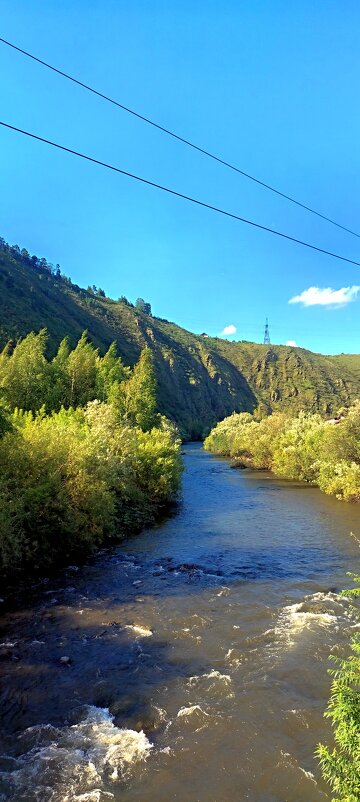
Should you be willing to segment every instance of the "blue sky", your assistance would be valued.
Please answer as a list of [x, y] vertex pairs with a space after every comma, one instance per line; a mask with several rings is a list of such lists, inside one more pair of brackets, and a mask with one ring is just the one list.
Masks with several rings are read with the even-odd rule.
[[[360, 117], [358, 96], [360, 7], [357, 2], [233, 2], [179, 2], [103, 0], [31, 0], [1, 0], [1, 35], [116, 99], [190, 139], [359, 233]], [[5, 130], [0, 129], [1, 236], [55, 263], [79, 285], [98, 284], [113, 298], [124, 294], [133, 302], [139, 295], [151, 302], [154, 313], [194, 331], [218, 335], [227, 325], [237, 327], [231, 338], [261, 341], [267, 315], [273, 343], [293, 340], [301, 346], [325, 353], [360, 352], [359, 315], [360, 292], [346, 289], [360, 286], [360, 269], [277, 238], [172, 197]], [[360, 261], [360, 240], [301, 210], [191, 150], [0, 44], [1, 119], [253, 220]], [[338, 292], [336, 296], [320, 293], [328, 288]]]

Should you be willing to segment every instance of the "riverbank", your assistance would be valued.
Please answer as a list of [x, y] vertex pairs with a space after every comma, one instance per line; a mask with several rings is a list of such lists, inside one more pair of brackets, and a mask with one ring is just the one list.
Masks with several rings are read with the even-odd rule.
[[46, 329], [38, 333], [32, 332], [14, 345], [9, 342], [0, 355], [0, 572], [3, 577], [14, 578], [19, 571], [33, 576], [40, 572], [92, 553], [103, 544], [113, 542], [154, 522], [161, 510], [174, 500], [179, 489], [182, 469], [179, 434], [174, 424], [157, 412], [157, 384], [151, 352], [145, 347], [133, 369], [124, 365], [113, 342], [104, 356], [89, 342], [85, 331], [71, 351], [68, 337], [63, 339], [54, 358], [48, 359]]
[[318, 487], [325, 493], [345, 501], [360, 502], [360, 402], [355, 402], [350, 408], [342, 411], [337, 418], [325, 419], [318, 414], [301, 413], [296, 417], [289, 417], [283, 414], [275, 414], [259, 419], [249, 413], [233, 414], [215, 426], [204, 442], [204, 448], [212, 453], [231, 457], [236, 465], [244, 468], [248, 467], [258, 470], [267, 470], [282, 478], [303, 481]]
[[125, 802], [184, 802], [244, 799], [325, 802], [329, 797], [313, 752], [318, 741], [329, 742], [330, 724], [322, 718], [329, 696], [328, 655], [345, 647], [354, 624], [348, 602], [338, 594], [348, 583], [347, 573], [358, 558], [358, 547], [347, 534], [357, 529], [358, 509], [353, 505], [340, 505], [311, 486], [295, 485], [255, 471], [232, 471], [227, 460], [214, 457], [197, 445], [184, 445], [183, 501], [176, 515], [104, 552], [100, 551], [81, 567], [74, 563], [59, 578], [44, 582], [2, 614], [0, 625], [0, 725], [3, 748], [0, 766], [0, 793], [6, 802], [55, 802], [87, 800]]
[[111, 405], [95, 401], [83, 409], [64, 409], [49, 416], [19, 413], [11, 419], [12, 426], [0, 439], [0, 568], [4, 581], [12, 582], [20, 575], [35, 576], [93, 553], [99, 547], [114, 542], [155, 522], [163, 510], [175, 500], [180, 487], [182, 467], [179, 438], [174, 427], [164, 419], [147, 432], [119, 420]]

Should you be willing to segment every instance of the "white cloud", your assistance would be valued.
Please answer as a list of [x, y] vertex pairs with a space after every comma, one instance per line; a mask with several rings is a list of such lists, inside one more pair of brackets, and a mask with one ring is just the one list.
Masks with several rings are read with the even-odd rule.
[[297, 344], [295, 340], [288, 340], [286, 343], [287, 346], [297, 347]]
[[235, 334], [237, 330], [237, 328], [232, 324], [229, 325], [224, 327], [223, 332], [222, 330], [221, 335], [227, 336], [228, 335]]
[[290, 299], [288, 303], [301, 303], [305, 306], [323, 305], [326, 306], [342, 306], [356, 299], [360, 289], [360, 286], [355, 285], [350, 287], [345, 287], [335, 290], [329, 287], [327, 288], [311, 287], [300, 294]]

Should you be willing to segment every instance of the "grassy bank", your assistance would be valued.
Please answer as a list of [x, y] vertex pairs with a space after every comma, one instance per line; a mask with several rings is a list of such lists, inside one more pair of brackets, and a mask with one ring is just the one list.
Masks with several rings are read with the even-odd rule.
[[360, 501], [360, 401], [356, 401], [349, 409], [343, 410], [336, 419], [324, 420], [320, 415], [301, 412], [295, 417], [289, 417], [284, 414], [274, 414], [259, 420], [256, 416], [248, 413], [234, 414], [224, 420], [215, 427], [205, 441], [205, 448], [211, 452], [232, 457], [240, 465], [257, 469], [267, 469], [284, 478], [305, 481], [318, 486], [323, 492], [348, 501]]

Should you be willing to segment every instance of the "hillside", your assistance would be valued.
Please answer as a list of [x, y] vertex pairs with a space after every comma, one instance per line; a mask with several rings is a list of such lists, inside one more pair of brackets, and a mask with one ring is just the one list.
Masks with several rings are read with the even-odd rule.
[[212, 425], [233, 411], [254, 410], [260, 402], [269, 410], [282, 408], [297, 411], [302, 408], [331, 413], [360, 395], [360, 355], [323, 356], [298, 348], [283, 346], [268, 346], [245, 342], [228, 342], [221, 339], [195, 335], [170, 322], [143, 313], [125, 301], [114, 301], [93, 291], [80, 288], [47, 263], [0, 240], [0, 348], [10, 339], [14, 341], [31, 331], [46, 327], [49, 333], [49, 349], [52, 354], [62, 338], [68, 334], [73, 346], [85, 328], [91, 339], [102, 352], [115, 340], [120, 354], [126, 364], [133, 365], [145, 344], [153, 350], [159, 386], [159, 409], [178, 423], [184, 436], [200, 437], [207, 433]]

